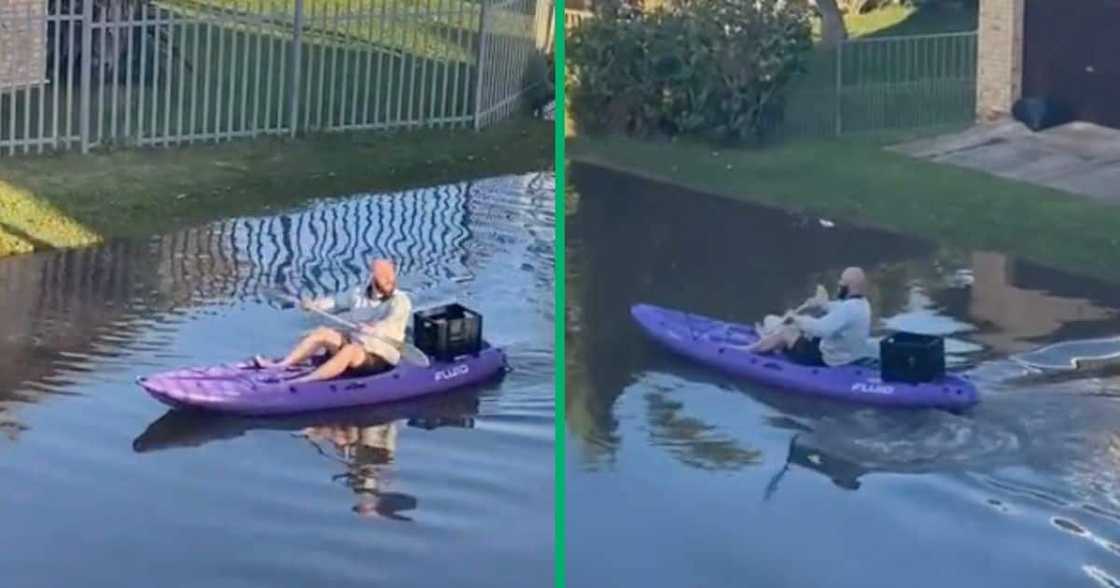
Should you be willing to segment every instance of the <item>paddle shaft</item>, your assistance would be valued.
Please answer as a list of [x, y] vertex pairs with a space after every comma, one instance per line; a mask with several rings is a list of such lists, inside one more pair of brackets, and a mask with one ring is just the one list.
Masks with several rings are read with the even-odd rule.
[[793, 310], [787, 312], [782, 318], [781, 322], [784, 323], [792, 317], [793, 315], [798, 314], [810, 306], [811, 302], [807, 302]]
[[357, 324], [315, 307], [305, 307], [300, 299], [290, 295], [280, 292], [274, 294], [279, 297], [319, 315], [335, 322], [340, 325], [347, 327], [364, 336], [368, 336], [372, 337], [397, 348], [402, 348], [406, 346], [406, 343], [393, 341], [380, 335], [363, 330], [361, 326]]
[[[343, 318], [317, 308], [312, 307], [306, 309], [312, 312], [330, 320], [342, 326], [344, 326], [358, 332], [362, 332], [361, 326]], [[376, 338], [382, 338], [375, 334], [369, 334]]]

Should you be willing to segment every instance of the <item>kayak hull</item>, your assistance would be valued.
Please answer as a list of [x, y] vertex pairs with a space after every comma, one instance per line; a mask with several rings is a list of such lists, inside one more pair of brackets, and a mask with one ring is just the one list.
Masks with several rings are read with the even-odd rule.
[[429, 367], [419, 367], [403, 362], [389, 371], [366, 376], [343, 377], [327, 381], [295, 384], [290, 381], [311, 372], [313, 365], [299, 366], [285, 370], [256, 368], [249, 361], [215, 366], [177, 369], [138, 379], [138, 383], [154, 398], [174, 408], [186, 408], [245, 415], [272, 415], [380, 404], [410, 399], [482, 383], [505, 371], [506, 357], [502, 350], [488, 346], [476, 355], [463, 356], [452, 361], [433, 361]]
[[727, 322], [651, 305], [639, 304], [631, 308], [631, 315], [647, 336], [675, 353], [733, 375], [789, 391], [844, 401], [881, 406], [959, 410], [967, 409], [979, 402], [975, 385], [963, 376], [948, 374], [940, 380], [924, 383], [882, 382], [878, 368], [853, 365], [828, 368], [798, 365], [779, 354], [756, 354], [742, 348], [758, 341], [759, 336], [751, 326]]

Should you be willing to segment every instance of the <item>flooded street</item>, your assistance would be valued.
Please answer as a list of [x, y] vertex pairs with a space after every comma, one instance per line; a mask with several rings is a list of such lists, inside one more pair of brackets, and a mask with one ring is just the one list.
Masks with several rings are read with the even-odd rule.
[[[87, 586], [543, 586], [551, 582], [553, 545], [553, 180], [551, 174], [531, 174], [401, 193], [340, 198], [278, 216], [234, 219], [144, 241], [114, 242], [101, 247], [0, 260], [0, 473], [6, 492], [0, 503], [0, 528], [7, 540], [0, 554], [0, 587]], [[321, 324], [313, 315], [282, 309], [262, 294], [276, 285], [307, 294], [333, 293], [365, 279], [368, 260], [375, 255], [397, 261], [401, 283], [418, 308], [457, 300], [485, 315], [484, 337], [507, 350], [512, 371], [493, 384], [401, 404], [277, 419], [245, 419], [172, 413], [137, 387], [135, 377], [183, 366], [242, 360], [253, 353], [282, 354], [305, 330]]]
[[[571, 167], [567, 247], [568, 582], [574, 586], [721, 586], [733, 581], [742, 586], [1120, 587], [1120, 369], [1061, 376], [1031, 374], [1006, 358], [1048, 343], [1120, 334], [1120, 290], [991, 252], [968, 251], [811, 217], [786, 214], [578, 165]], [[629, 318], [630, 305], [645, 302], [746, 324], [799, 305], [819, 282], [832, 289], [842, 268], [861, 264], [870, 274], [874, 335], [897, 329], [943, 335], [951, 369], [968, 372], [980, 388], [981, 405], [966, 413], [875, 409], [808, 398], [729, 377], [672, 355], [645, 338]]]

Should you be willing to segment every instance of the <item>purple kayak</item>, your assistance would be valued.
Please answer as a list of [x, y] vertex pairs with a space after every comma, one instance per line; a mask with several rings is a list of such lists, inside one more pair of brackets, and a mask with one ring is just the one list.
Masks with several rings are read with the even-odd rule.
[[924, 383], [883, 382], [876, 367], [852, 365], [831, 368], [804, 366], [792, 362], [779, 354], [766, 355], [749, 352], [742, 348], [758, 340], [759, 336], [753, 327], [714, 319], [650, 305], [636, 305], [630, 310], [633, 317], [647, 335], [674, 352], [706, 365], [764, 384], [792, 391], [834, 399], [883, 406], [961, 410], [975, 405], [978, 401], [977, 390], [971, 382], [962, 376], [948, 374], [940, 380]]
[[506, 356], [502, 350], [487, 345], [478, 355], [468, 355], [449, 362], [433, 360], [429, 367], [419, 367], [402, 362], [391, 370], [367, 376], [343, 377], [329, 381], [293, 384], [291, 380], [311, 371], [312, 365], [294, 367], [287, 370], [258, 368], [249, 362], [173, 370], [138, 379], [138, 383], [157, 400], [176, 408], [191, 408], [247, 415], [270, 415], [378, 404], [414, 398], [483, 382], [499, 374], [506, 368]]

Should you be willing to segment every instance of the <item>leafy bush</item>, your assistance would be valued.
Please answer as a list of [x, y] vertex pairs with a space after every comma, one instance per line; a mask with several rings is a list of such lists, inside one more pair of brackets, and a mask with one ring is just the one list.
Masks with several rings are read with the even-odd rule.
[[576, 29], [569, 40], [567, 57], [570, 113], [578, 126], [586, 131], [610, 130], [636, 134], [695, 135], [735, 142], [763, 136], [781, 121], [787, 85], [803, 68], [811, 44], [810, 11], [806, 0], [685, 0], [644, 10], [633, 3], [597, 4], [597, 15]]

